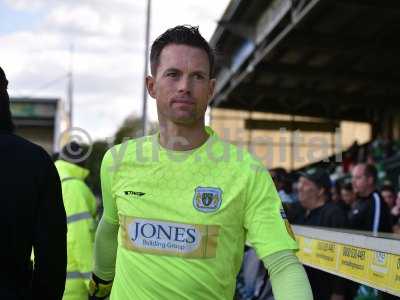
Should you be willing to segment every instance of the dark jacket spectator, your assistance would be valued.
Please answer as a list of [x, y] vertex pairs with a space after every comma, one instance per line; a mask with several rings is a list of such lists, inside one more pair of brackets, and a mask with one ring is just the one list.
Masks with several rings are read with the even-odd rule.
[[396, 200], [396, 193], [394, 187], [390, 184], [386, 184], [381, 188], [380, 193], [385, 203], [386, 203], [390, 210], [394, 207]]
[[[399, 191], [396, 198], [395, 205], [392, 207], [391, 212], [392, 218], [394, 221], [394, 225], [392, 226], [396, 226], [396, 229], [399, 225], [400, 227], [400, 193]], [[396, 232], [399, 231], [398, 229]], [[393, 231], [395, 231], [394, 229]]]
[[373, 165], [365, 164], [357, 164], [352, 171], [352, 181], [353, 189], [357, 195], [357, 199], [349, 214], [350, 228], [356, 230], [371, 231], [375, 233], [380, 232], [392, 232], [392, 220], [388, 206], [383, 200], [379, 193], [376, 191], [377, 171]]
[[[317, 226], [343, 228], [347, 227], [347, 220], [344, 211], [341, 210], [339, 206], [329, 201], [330, 197], [331, 182], [328, 173], [321, 168], [312, 169], [305, 173], [301, 173], [298, 186], [299, 198], [300, 206], [294, 214], [292, 222], [293, 224], [313, 226]], [[311, 267], [305, 266], [306, 271], [313, 291], [314, 299], [325, 300], [330, 300], [332, 296], [342, 297], [342, 299], [351, 299], [354, 294], [351, 283], [347, 280], [317, 269]], [[330, 284], [326, 284], [328, 281]]]
[[354, 204], [356, 200], [356, 196], [353, 190], [353, 188], [351, 182], [346, 182], [348, 183], [344, 183], [341, 187], [341, 196], [343, 205], [342, 207], [346, 213], [346, 217], [348, 214], [354, 205]]
[[[2, 246], [1, 251], [2, 271], [0, 277], [0, 298], [10, 300], [35, 299], [49, 299], [53, 300], [62, 299], [64, 288], [66, 272], [66, 217], [62, 199], [61, 188], [58, 174], [48, 154], [40, 147], [17, 136], [12, 133], [14, 127], [11, 120], [7, 87], [7, 81], [3, 71], [0, 67], [0, 164], [1, 168], [0, 183], [2, 205], [0, 221], [1, 225]], [[30, 260], [32, 247], [34, 251], [35, 263], [33, 268]]]

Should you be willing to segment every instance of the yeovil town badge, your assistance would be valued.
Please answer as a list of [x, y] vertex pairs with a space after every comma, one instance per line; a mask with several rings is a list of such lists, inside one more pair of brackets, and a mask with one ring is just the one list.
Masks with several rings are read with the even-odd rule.
[[193, 200], [193, 204], [196, 209], [203, 212], [213, 212], [219, 209], [221, 205], [222, 199], [222, 190], [218, 188], [210, 187], [196, 187], [195, 192]]

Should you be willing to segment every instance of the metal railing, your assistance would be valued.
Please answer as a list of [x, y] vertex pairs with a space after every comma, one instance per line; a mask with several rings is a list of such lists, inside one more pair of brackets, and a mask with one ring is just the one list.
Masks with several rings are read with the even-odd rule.
[[295, 233], [300, 249], [297, 254], [301, 262], [304, 264], [351, 280], [400, 297], [400, 236], [393, 234], [379, 234], [375, 236], [368, 232], [348, 230], [341, 230], [328, 228], [301, 226], [293, 225], [293, 229]]

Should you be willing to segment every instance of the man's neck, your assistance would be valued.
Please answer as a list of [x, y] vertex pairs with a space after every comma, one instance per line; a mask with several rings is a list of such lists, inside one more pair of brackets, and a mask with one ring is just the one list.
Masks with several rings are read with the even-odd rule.
[[367, 188], [361, 195], [359, 192], [359, 196], [363, 198], [367, 198], [368, 197], [375, 191], [375, 187], [371, 187]]
[[202, 126], [186, 126], [168, 123], [164, 125], [160, 124], [160, 145], [167, 149], [171, 150], [180, 151], [184, 151], [191, 150], [197, 148], [206, 142], [209, 136], [205, 129], [204, 123]]

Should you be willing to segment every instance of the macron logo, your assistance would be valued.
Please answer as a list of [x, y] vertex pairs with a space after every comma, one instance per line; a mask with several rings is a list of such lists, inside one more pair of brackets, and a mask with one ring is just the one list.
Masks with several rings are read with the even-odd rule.
[[128, 196], [142, 196], [146, 194], [144, 192], [130, 191], [124, 191], [124, 194]]

